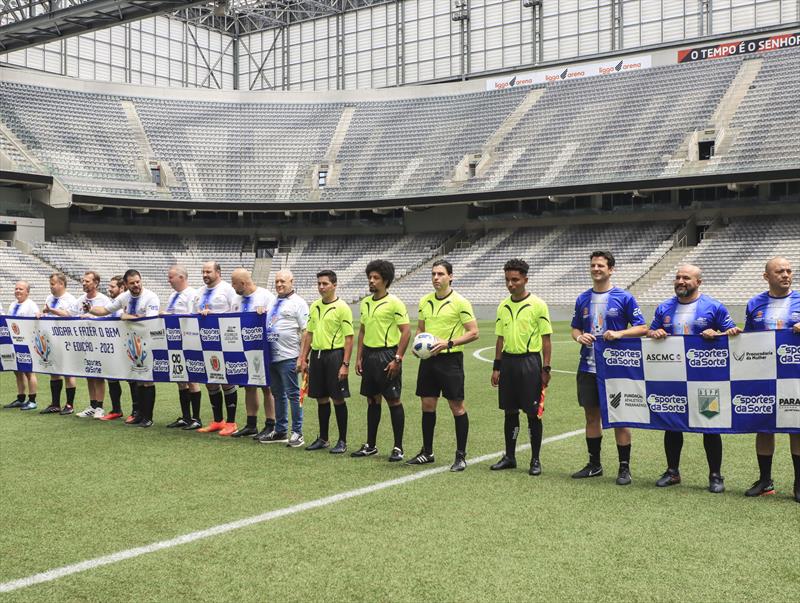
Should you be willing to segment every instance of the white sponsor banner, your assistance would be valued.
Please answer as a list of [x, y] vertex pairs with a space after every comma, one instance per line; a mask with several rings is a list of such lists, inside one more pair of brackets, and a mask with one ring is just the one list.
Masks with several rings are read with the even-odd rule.
[[645, 69], [652, 67], [652, 55], [638, 55], [622, 58], [612, 58], [599, 62], [585, 63], [526, 72], [508, 75], [503, 77], [486, 80], [486, 90], [500, 90], [515, 87], [558, 82], [588, 77], [602, 76], [629, 71]]

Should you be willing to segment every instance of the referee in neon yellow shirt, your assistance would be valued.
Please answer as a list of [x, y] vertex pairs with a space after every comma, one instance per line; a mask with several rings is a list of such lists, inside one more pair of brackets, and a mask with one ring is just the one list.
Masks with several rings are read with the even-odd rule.
[[552, 329], [548, 308], [544, 301], [527, 291], [529, 265], [521, 259], [511, 259], [504, 265], [505, 283], [511, 295], [498, 306], [495, 332], [497, 336], [495, 356], [491, 378], [491, 385], [499, 388], [499, 407], [505, 411], [504, 431], [506, 453], [500, 460], [491, 466], [491, 470], [516, 469], [516, 444], [520, 426], [519, 411], [524, 412], [527, 416], [532, 452], [529, 474], [536, 477], [542, 473], [539, 457], [542, 439], [542, 426], [539, 410], [542, 388], [547, 386], [550, 379], [551, 339]]
[[466, 451], [469, 423], [464, 403], [463, 345], [479, 339], [479, 330], [470, 302], [451, 288], [453, 267], [446, 259], [433, 262], [431, 275], [434, 291], [420, 299], [417, 333], [427, 332], [436, 337], [438, 343], [432, 348], [433, 356], [420, 362], [417, 381], [416, 395], [421, 398], [422, 416], [423, 448], [416, 456], [405, 463], [412, 465], [420, 465], [434, 462], [433, 447], [437, 403], [440, 396], [446, 397], [455, 421], [456, 445], [455, 461], [449, 470], [454, 472], [463, 471], [466, 467]]

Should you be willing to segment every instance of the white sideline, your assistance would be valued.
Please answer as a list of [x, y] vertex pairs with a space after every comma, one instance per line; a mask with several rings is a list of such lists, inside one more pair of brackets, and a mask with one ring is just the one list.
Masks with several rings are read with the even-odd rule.
[[[496, 348], [494, 346], [477, 349], [473, 353], [473, 357], [479, 360], [486, 362], [493, 362], [493, 360], [485, 358], [481, 356], [481, 352], [488, 350], [493, 350]], [[574, 375], [576, 371], [568, 371], [556, 369], [552, 369], [551, 372], [570, 374]], [[567, 342], [552, 342], [555, 343], [569, 343]]]
[[[399, 478], [376, 483], [363, 487], [235, 521], [219, 525], [173, 538], [91, 559], [0, 584], [0, 593], [8, 592], [55, 580], [64, 577], [162, 550], [204, 539], [287, 516], [322, 507], [396, 486], [403, 485], [427, 477], [449, 471], [448, 465], [415, 472]], [[585, 430], [581, 429], [544, 438], [542, 443], [547, 444], [583, 434]], [[471, 463], [481, 463], [495, 458], [503, 452], [495, 452], [470, 459]], [[530, 448], [529, 444], [518, 446], [518, 451]]]

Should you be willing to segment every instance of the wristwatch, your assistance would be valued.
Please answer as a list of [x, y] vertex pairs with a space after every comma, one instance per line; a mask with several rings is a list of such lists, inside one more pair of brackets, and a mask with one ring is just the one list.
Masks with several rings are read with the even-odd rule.
[[349, 368], [350, 363], [348, 362], [344, 362], [343, 360], [342, 365], [343, 366], [347, 368]]
[[447, 349], [449, 350], [453, 348], [454, 344], [453, 340], [448, 340], [447, 345]]
[[394, 357], [394, 361], [399, 364], [400, 363], [402, 362], [402, 357], [398, 355], [395, 355]]
[[542, 370], [547, 373], [550, 373], [552, 369], [551, 370], [551, 366], [547, 365], [542, 367]]

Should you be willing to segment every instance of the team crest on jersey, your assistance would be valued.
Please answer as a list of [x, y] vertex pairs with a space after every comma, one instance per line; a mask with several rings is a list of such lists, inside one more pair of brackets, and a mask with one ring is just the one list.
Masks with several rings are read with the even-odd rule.
[[129, 359], [132, 363], [135, 369], [145, 369], [144, 363], [148, 356], [145, 343], [140, 336], [133, 333], [128, 335], [126, 352]]
[[698, 397], [699, 413], [709, 419], [711, 419], [720, 414], [720, 388], [703, 388], [698, 390]]
[[670, 321], [672, 320], [670, 315], [666, 315], [663, 321], [665, 325], [667, 325], [672, 322]]
[[34, 334], [34, 351], [41, 360], [42, 364], [47, 365], [52, 364], [50, 358], [53, 348], [52, 342], [46, 333], [37, 330]]
[[584, 307], [583, 310], [583, 315], [584, 317], [588, 317], [589, 313], [589, 309], [588, 307]]
[[608, 317], [617, 317], [619, 314], [619, 310], [616, 308], [612, 307], [608, 309], [606, 313]]

